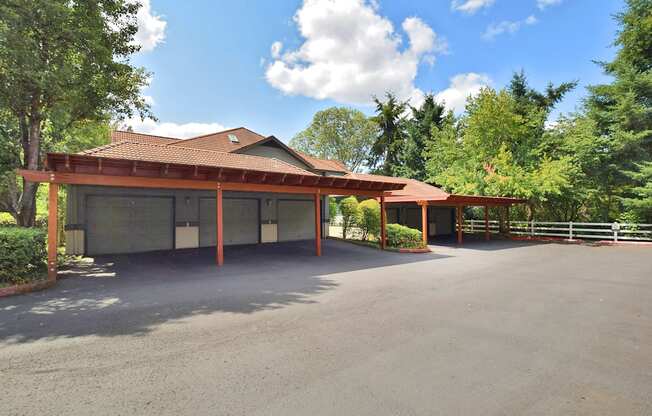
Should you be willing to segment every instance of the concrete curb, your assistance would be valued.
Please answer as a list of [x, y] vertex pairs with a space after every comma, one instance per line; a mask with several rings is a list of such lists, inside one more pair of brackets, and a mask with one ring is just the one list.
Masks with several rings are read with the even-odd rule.
[[23, 294], [31, 292], [43, 290], [51, 287], [56, 284], [56, 280], [46, 280], [37, 282], [0, 288], [0, 297], [4, 297], [16, 295]]

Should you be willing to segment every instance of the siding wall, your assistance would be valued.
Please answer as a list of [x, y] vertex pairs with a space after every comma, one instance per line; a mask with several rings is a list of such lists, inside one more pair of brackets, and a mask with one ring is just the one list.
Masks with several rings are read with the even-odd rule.
[[[87, 218], [86, 207], [87, 196], [91, 195], [100, 196], [159, 196], [172, 197], [174, 201], [174, 215], [176, 242], [176, 248], [193, 247], [192, 240], [194, 235], [198, 235], [199, 219], [199, 198], [215, 198], [215, 192], [211, 191], [134, 188], [103, 187], [97, 186], [69, 186], [66, 216], [66, 231], [71, 243], [67, 245], [67, 251], [71, 254], [84, 254], [84, 233]], [[264, 242], [274, 242], [273, 233], [270, 239], [270, 229], [274, 229], [279, 217], [277, 210], [279, 200], [300, 200], [313, 201], [313, 195], [238, 192], [226, 191], [222, 194], [224, 198], [254, 198], [260, 200], [260, 225]], [[322, 204], [322, 221], [327, 223], [329, 215], [327, 205]]]
[[[450, 235], [453, 231], [454, 211], [455, 207], [438, 207], [430, 206], [428, 209], [429, 231], [429, 236], [439, 236]], [[422, 229], [421, 216], [421, 207], [416, 204], [391, 204], [387, 210], [387, 217], [388, 223], [396, 222], [403, 225], [420, 230]]]

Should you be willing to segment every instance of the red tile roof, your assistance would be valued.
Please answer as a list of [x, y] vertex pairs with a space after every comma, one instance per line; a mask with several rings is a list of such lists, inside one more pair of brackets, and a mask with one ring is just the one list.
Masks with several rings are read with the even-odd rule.
[[[128, 141], [136, 143], [145, 143], [187, 147], [204, 150], [210, 150], [231, 153], [251, 146], [268, 138], [250, 130], [244, 127], [240, 127], [186, 139], [181, 139], [117, 130], [112, 133], [111, 142], [124, 141]], [[344, 164], [335, 160], [320, 159], [291, 149], [293, 151], [309, 165], [313, 167], [317, 170], [345, 173], [349, 171]], [[238, 138], [238, 143], [232, 143], [229, 138], [230, 133]]]
[[[198, 149], [206, 150], [210, 150], [222, 152], [233, 152], [243, 147], [245, 147], [266, 139], [267, 138], [244, 127], [240, 127], [186, 139], [179, 140], [170, 144], [176, 146], [181, 146]], [[232, 143], [228, 136], [231, 134], [237, 137], [239, 143]]]
[[313, 173], [277, 159], [241, 154], [198, 149], [180, 146], [170, 146], [158, 144], [125, 141], [121, 141], [79, 153], [88, 156], [147, 162], [151, 162], [198, 166], [229, 168], [265, 172], [315, 176]]
[[175, 142], [179, 141], [179, 139], [167, 137], [152, 135], [126, 131], [114, 130], [111, 135], [111, 142], [114, 143], [120, 141], [127, 141], [143, 143], [158, 144], [166, 144]]
[[525, 200], [516, 198], [487, 196], [467, 195], [450, 194], [439, 188], [414, 179], [400, 178], [377, 175], [354, 173], [345, 176], [356, 179], [380, 181], [405, 184], [404, 189], [394, 190], [390, 191], [388, 196], [384, 197], [387, 203], [409, 203], [422, 201], [426, 201], [434, 205], [467, 205], [471, 206], [492, 205], [507, 205], [520, 203], [524, 203]]
[[295, 151], [310, 163], [315, 169], [333, 172], [348, 173], [349, 171], [345, 165], [341, 162], [336, 160], [322, 159], [317, 158], [302, 152]]

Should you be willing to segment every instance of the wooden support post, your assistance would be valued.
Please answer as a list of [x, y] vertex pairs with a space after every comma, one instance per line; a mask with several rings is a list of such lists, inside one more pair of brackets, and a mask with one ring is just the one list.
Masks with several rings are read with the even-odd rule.
[[380, 200], [380, 208], [381, 212], [380, 221], [380, 248], [384, 250], [386, 246], [386, 214], [385, 197], [381, 195]]
[[510, 212], [510, 205], [507, 205], [506, 208], [506, 232], [508, 236], [511, 234]]
[[223, 209], [222, 192], [221, 184], [219, 184], [216, 193], [216, 248], [216, 262], [218, 266], [222, 266], [224, 262], [223, 241]]
[[48, 254], [48, 280], [56, 280], [57, 276], [57, 259], [58, 237], [58, 193], [59, 185], [56, 183], [49, 183], [48, 212], [48, 244], [47, 248]]
[[320, 194], [316, 193], [314, 196], [315, 214], [315, 242], [316, 256], [321, 256], [321, 201]]
[[457, 213], [457, 243], [461, 245], [463, 241], [463, 206], [458, 206], [456, 207]]
[[426, 245], [428, 244], [428, 216], [427, 218], [428, 210], [428, 205], [424, 202], [421, 206], [422, 226], [422, 236], [423, 244]]
[[489, 206], [485, 204], [484, 211], [484, 215], [485, 235], [485, 240], [488, 241], [490, 240], [489, 221]]

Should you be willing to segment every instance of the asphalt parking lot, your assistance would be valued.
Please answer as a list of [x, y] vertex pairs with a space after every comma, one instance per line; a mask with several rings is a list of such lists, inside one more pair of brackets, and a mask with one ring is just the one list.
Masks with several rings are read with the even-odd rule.
[[0, 368], [3, 396], [0, 415], [107, 415], [111, 414], [200, 415], [652, 415], [652, 247], [599, 247], [500, 241], [470, 243], [465, 248], [437, 247], [432, 254], [403, 254], [384, 252], [334, 241], [325, 241], [323, 257], [314, 257], [311, 243], [226, 249], [226, 266], [216, 269], [210, 250], [109, 257], [66, 271], [58, 286], [48, 291], [0, 299]]

